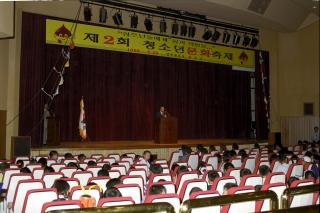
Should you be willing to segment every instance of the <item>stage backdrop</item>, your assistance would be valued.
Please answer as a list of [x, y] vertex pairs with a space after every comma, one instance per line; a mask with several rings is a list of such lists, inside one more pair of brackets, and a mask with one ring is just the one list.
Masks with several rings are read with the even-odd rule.
[[[153, 139], [154, 116], [160, 105], [164, 105], [170, 113], [178, 118], [178, 138], [245, 138], [249, 136], [250, 130], [250, 72], [238, 71], [233, 71], [231, 66], [169, 58], [85, 48], [75, 48], [71, 53], [70, 68], [66, 69], [63, 85], [60, 89], [60, 93], [55, 99], [51, 108], [61, 120], [61, 141], [80, 141], [78, 130], [79, 108], [80, 98], [84, 96], [86, 110], [87, 132], [91, 141], [125, 140], [149, 140]], [[41, 118], [47, 97], [40, 90], [59, 54], [62, 46], [45, 44], [45, 16], [27, 13], [23, 13], [21, 54], [20, 101], [19, 135], [31, 135], [33, 147], [41, 146], [42, 140], [42, 125]], [[257, 86], [256, 97], [257, 115], [256, 113], [258, 139], [266, 139], [268, 133], [265, 107], [261, 87], [261, 81], [260, 72], [255, 72]], [[264, 52], [265, 58], [268, 65], [268, 54]]]

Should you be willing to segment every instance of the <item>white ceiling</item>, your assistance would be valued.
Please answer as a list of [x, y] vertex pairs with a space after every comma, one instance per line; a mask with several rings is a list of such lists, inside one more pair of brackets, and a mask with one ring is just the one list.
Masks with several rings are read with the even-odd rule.
[[[269, 6], [263, 15], [254, 12], [247, 9], [251, 1], [252, 0], [134, 0], [133, 2], [152, 5], [153, 6], [158, 6], [180, 10], [183, 10], [199, 14], [205, 15], [210, 18], [218, 20], [222, 20], [230, 22], [254, 27], [270, 29], [282, 32], [290, 32], [298, 30], [301, 26], [305, 26], [304, 21], [308, 19], [308, 25], [318, 20], [319, 20], [319, 10], [320, 2], [317, 0], [272, 0]], [[316, 8], [312, 7], [316, 6]]]

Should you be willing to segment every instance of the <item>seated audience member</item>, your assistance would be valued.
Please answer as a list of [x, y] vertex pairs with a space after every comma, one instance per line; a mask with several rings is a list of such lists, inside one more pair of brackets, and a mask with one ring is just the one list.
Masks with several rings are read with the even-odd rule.
[[49, 173], [54, 172], [56, 171], [52, 168], [54, 167], [48, 166], [47, 165], [44, 169], [44, 173]]
[[149, 167], [149, 172], [150, 174], [148, 175], [153, 174], [162, 174], [163, 170], [163, 169], [160, 164], [151, 164], [150, 169]]
[[223, 188], [223, 195], [228, 195], [228, 191], [230, 188], [237, 187], [237, 184], [233, 183], [226, 183]]
[[217, 153], [213, 155], [215, 156], [213, 157], [217, 157], [218, 164], [220, 164], [222, 162], [222, 158], [221, 154]]
[[222, 153], [226, 151], [227, 151], [227, 149], [226, 145], [222, 144], [224, 145], [220, 145], [220, 152]]
[[37, 163], [41, 164], [42, 169], [43, 168], [47, 166], [47, 159], [45, 158], [40, 158]]
[[20, 167], [20, 169], [24, 167], [24, 161], [22, 160], [18, 160], [16, 163], [18, 167], [19, 169]]
[[260, 145], [257, 143], [254, 144], [254, 149], [260, 149]]
[[173, 163], [171, 167], [171, 172], [174, 172], [175, 168], [180, 166], [176, 163]]
[[103, 176], [109, 176], [109, 172], [108, 171], [104, 169], [100, 169], [97, 174], [98, 177]]
[[202, 148], [203, 149], [205, 147], [201, 144], [197, 144], [196, 148], [196, 152], [200, 152]]
[[79, 154], [78, 157], [78, 159], [79, 163], [83, 163], [86, 158], [87, 157], [83, 154]]
[[270, 164], [270, 166], [273, 161], [277, 161], [278, 159], [278, 155], [274, 153], [273, 152], [270, 156], [269, 160]]
[[151, 152], [149, 150], [145, 150], [143, 153], [143, 158], [141, 159], [140, 160], [139, 164], [146, 164], [149, 169], [150, 167]]
[[53, 185], [52, 188], [55, 188], [57, 191], [59, 201], [60, 200], [64, 200], [68, 198], [68, 192], [70, 188], [70, 186], [67, 181], [58, 179], [56, 180], [55, 180]]
[[64, 158], [67, 159], [74, 159], [73, 155], [70, 153], [65, 153]]
[[315, 181], [316, 177], [314, 173], [312, 172], [314, 171], [309, 170], [305, 172], [304, 178], [307, 179], [314, 179]]
[[203, 191], [201, 188], [197, 187], [194, 187], [190, 190], [189, 195], [190, 197], [191, 195], [191, 194], [196, 192]]
[[239, 145], [235, 143], [233, 143], [232, 146], [232, 150], [235, 150], [233, 151], [239, 150]]
[[198, 166], [198, 173], [199, 175], [203, 175], [206, 170], [206, 166], [207, 166], [205, 162], [201, 161]]
[[6, 169], [10, 168], [10, 165], [7, 163], [0, 163], [0, 192], [2, 188], [2, 186], [3, 176]]
[[112, 178], [114, 179], [110, 179], [106, 184], [106, 188], [108, 189], [113, 187], [118, 184], [122, 184], [122, 180], [121, 182], [120, 178]]
[[281, 152], [279, 155], [279, 159], [278, 160], [279, 164], [274, 168], [274, 172], [282, 172], [286, 174], [288, 170], [289, 166], [286, 162], [286, 158], [285, 154]]
[[240, 177], [242, 177], [246, 175], [250, 175], [251, 173], [251, 171], [249, 169], [245, 168], [243, 169], [241, 169], [240, 172]]
[[78, 168], [78, 165], [74, 162], [69, 162], [67, 165], [67, 167], [73, 167]]
[[254, 185], [255, 191], [256, 192], [261, 191], [261, 189], [263, 185], [256, 185], [255, 187]]
[[216, 178], [220, 177], [218, 172], [211, 170], [213, 171], [209, 171], [207, 175], [208, 179], [208, 190], [210, 190], [214, 181]]
[[120, 159], [129, 157], [126, 155], [128, 154], [122, 154], [120, 157]]
[[239, 150], [238, 154], [241, 158], [241, 162], [245, 162], [244, 161], [248, 156], [248, 155], [244, 149], [240, 149], [242, 150]]
[[209, 153], [211, 153], [213, 155], [217, 152], [216, 147], [214, 145], [210, 145], [209, 148]]
[[223, 167], [223, 172], [226, 173], [226, 171], [230, 168], [234, 168], [234, 165], [232, 163], [228, 162], [226, 162]]
[[20, 169], [20, 173], [31, 173], [31, 171], [28, 167], [24, 167]]
[[115, 197], [122, 197], [122, 195], [120, 191], [118, 191], [120, 190], [114, 187], [110, 187], [112, 188], [109, 188], [104, 192], [103, 197], [107, 198], [110, 197], [108, 198]]
[[189, 171], [187, 167], [185, 166], [179, 166], [176, 172], [176, 175], [173, 175], [172, 180], [173, 178], [173, 182], [176, 182], [177, 178], [178, 177], [180, 173], [187, 172]]
[[58, 152], [54, 150], [52, 151], [50, 151], [49, 154], [49, 159], [54, 160], [58, 160]]
[[258, 170], [259, 170], [259, 173], [262, 177], [263, 183], [266, 177], [270, 172], [270, 168], [266, 165], [261, 165]]
[[166, 188], [164, 186], [160, 185], [153, 185], [149, 188], [148, 195], [150, 195], [165, 194], [166, 194]]
[[107, 163], [103, 165], [102, 168], [104, 170], [110, 170], [111, 169], [111, 165], [108, 163]]
[[287, 186], [288, 188], [291, 187], [292, 182], [296, 180], [300, 180], [296, 177], [289, 177], [287, 181]]
[[87, 167], [88, 165], [88, 167], [91, 166], [97, 166], [97, 163], [95, 161], [92, 160], [88, 161]]
[[179, 156], [178, 160], [180, 161], [184, 161], [188, 158], [186, 157], [192, 153], [192, 151], [191, 147], [190, 147], [186, 145], [182, 145], [181, 148], [180, 150], [179, 148]]
[[204, 154], [208, 154], [208, 150], [204, 147], [202, 148], [200, 148], [199, 153], [199, 155], [200, 157], [204, 155]]

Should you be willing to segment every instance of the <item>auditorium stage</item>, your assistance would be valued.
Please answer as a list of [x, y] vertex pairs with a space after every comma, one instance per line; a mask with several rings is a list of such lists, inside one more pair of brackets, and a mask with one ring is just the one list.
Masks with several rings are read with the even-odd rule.
[[123, 153], [130, 152], [141, 153], [147, 149], [156, 154], [162, 158], [166, 158], [173, 151], [177, 150], [181, 145], [185, 144], [194, 147], [198, 144], [202, 144], [205, 146], [213, 145], [218, 146], [222, 144], [229, 145], [235, 143], [239, 144], [240, 148], [253, 147], [253, 144], [258, 143], [263, 144], [267, 144], [267, 141], [260, 141], [248, 139], [181, 139], [175, 144], [159, 144], [152, 140], [145, 140], [147, 141], [139, 140], [113, 141], [104, 141], [68, 142], [63, 142], [58, 146], [46, 146], [39, 148], [32, 148], [31, 152], [33, 156], [38, 155], [44, 155], [48, 154], [52, 150], [57, 150], [60, 154], [64, 153], [69, 152], [76, 154], [83, 153], [87, 155], [98, 153], [106, 155], [112, 153]]

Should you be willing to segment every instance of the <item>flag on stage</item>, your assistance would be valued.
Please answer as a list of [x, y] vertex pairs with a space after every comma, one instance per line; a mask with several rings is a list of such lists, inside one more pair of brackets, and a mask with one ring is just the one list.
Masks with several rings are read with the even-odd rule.
[[79, 126], [79, 133], [83, 141], [84, 140], [87, 138], [86, 129], [85, 112], [84, 107], [84, 103], [83, 96], [80, 101], [80, 109]]

